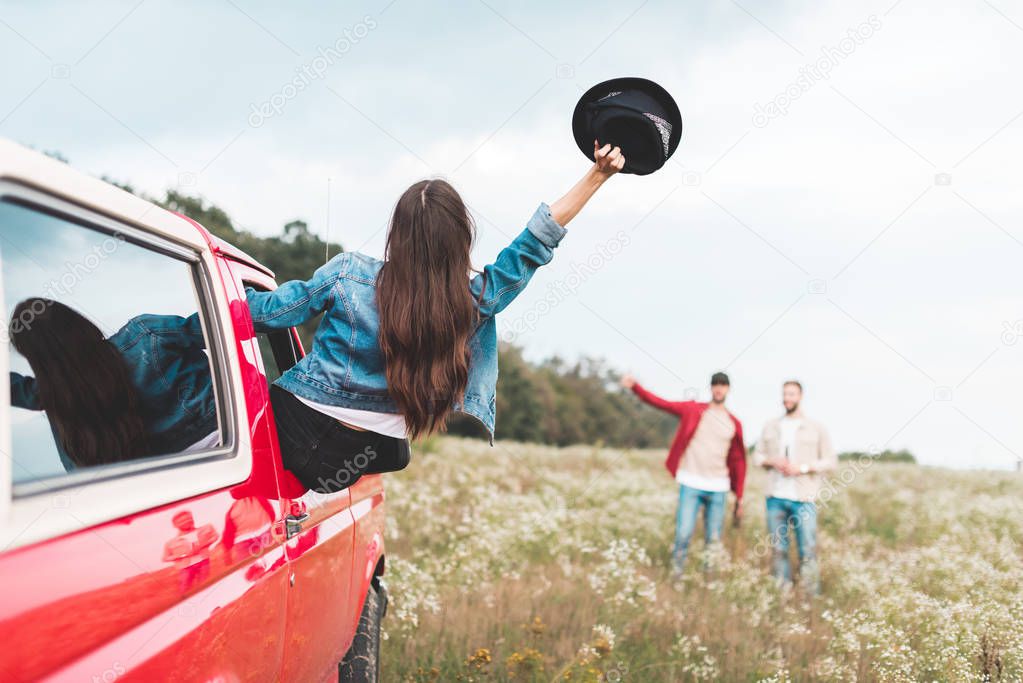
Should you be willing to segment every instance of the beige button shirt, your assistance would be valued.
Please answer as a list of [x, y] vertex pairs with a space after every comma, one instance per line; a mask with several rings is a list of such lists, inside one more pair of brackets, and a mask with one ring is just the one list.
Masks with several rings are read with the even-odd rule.
[[[837, 457], [826, 429], [817, 421], [803, 417], [795, 435], [794, 447], [789, 454], [789, 460], [797, 465], [807, 465], [810, 471], [807, 475], [795, 475], [795, 499], [801, 501], [814, 501], [819, 495], [823, 480], [823, 475], [836, 469], [838, 462]], [[762, 467], [768, 458], [784, 457], [781, 434], [781, 416], [768, 421], [763, 430], [761, 437], [756, 444], [753, 455], [754, 464]], [[774, 495], [774, 490], [784, 477], [780, 472], [771, 469], [768, 495]], [[785, 497], [789, 497], [792, 493], [786, 492]]]

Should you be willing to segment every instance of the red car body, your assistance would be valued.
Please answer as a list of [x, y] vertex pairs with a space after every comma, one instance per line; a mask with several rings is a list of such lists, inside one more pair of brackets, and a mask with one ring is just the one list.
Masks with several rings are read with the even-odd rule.
[[[308, 491], [281, 465], [267, 376], [244, 298], [243, 283], [271, 289], [275, 286], [271, 272], [190, 220], [148, 205], [146, 218], [136, 218], [147, 203], [15, 145], [0, 141], [0, 177], [9, 193], [31, 192], [35, 202], [69, 203], [142, 232], [151, 227], [180, 236], [191, 230], [206, 247], [195, 247], [211, 289], [226, 353], [232, 404], [238, 411], [234, 445], [243, 452], [246, 471], [225, 487], [210, 479], [209, 490], [170, 500], [171, 492], [142, 480], [126, 482], [133, 499], [151, 494], [156, 504], [112, 517], [75, 504], [76, 495], [88, 500], [89, 487], [34, 494], [23, 502], [7, 475], [0, 521], [0, 681], [311, 681], [338, 680], [338, 663], [350, 646], [367, 592], [383, 571], [384, 487], [380, 476], [366, 476], [344, 492], [325, 496]], [[19, 506], [30, 504], [42, 512], [32, 525], [17, 520]], [[204, 471], [196, 467], [191, 490], [204, 488]], [[290, 331], [296, 351], [301, 354], [297, 333]]]

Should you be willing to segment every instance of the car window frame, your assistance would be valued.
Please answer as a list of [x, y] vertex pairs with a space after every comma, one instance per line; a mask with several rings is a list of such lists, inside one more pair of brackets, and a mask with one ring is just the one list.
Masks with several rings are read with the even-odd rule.
[[[297, 332], [295, 326], [263, 333], [255, 332], [257, 337], [261, 334], [265, 334], [269, 343], [278, 374], [282, 375], [296, 365], [304, 357], [296, 340]], [[264, 284], [249, 277], [241, 277], [242, 290], [244, 294], [245, 288], [250, 287], [258, 291], [267, 292], [274, 291]], [[277, 341], [282, 340], [286, 337], [291, 354], [290, 364], [282, 369], [278, 352], [283, 350]], [[265, 361], [263, 362], [264, 377], [266, 375]], [[258, 338], [255, 345], [258, 351]]]
[[[132, 482], [154, 482], [154, 476], [170, 476], [187, 470], [189, 477], [201, 476], [200, 470], [205, 466], [239, 459], [234, 467], [213, 467], [217, 474], [203, 480], [202, 491], [196, 492], [194, 486], [172, 486], [162, 495], [153, 495], [150, 504], [137, 495], [119, 504], [104, 505], [103, 511], [89, 516], [97, 523], [114, 519], [240, 482], [252, 472], [252, 448], [243, 448], [240, 426], [244, 417], [239, 399], [237, 358], [229, 350], [235, 342], [232, 325], [216, 269], [217, 257], [207, 243], [205, 249], [147, 230], [143, 215], [135, 225], [120, 217], [106, 214], [100, 209], [82, 205], [48, 192], [7, 179], [0, 179], [0, 201], [9, 201], [102, 234], [122, 236], [125, 240], [143, 248], [183, 262], [190, 270], [191, 282], [210, 359], [219, 426], [222, 435], [221, 446], [193, 453], [173, 453], [106, 465], [27, 482], [13, 483], [11, 457], [4, 458], [0, 466], [0, 545], [10, 534], [9, 525], [17, 507], [38, 507], [41, 500], [72, 496], [81, 501], [84, 492], [110, 490], [132, 490]], [[8, 548], [74, 531], [75, 525], [63, 524], [46, 531], [16, 537], [7, 543]], [[10, 454], [9, 387], [5, 386], [0, 395], [2, 445]], [[4, 369], [9, 369], [9, 341], [5, 338], [0, 343]], [[172, 491], [187, 490], [178, 497]], [[164, 211], [152, 204], [152, 210]]]

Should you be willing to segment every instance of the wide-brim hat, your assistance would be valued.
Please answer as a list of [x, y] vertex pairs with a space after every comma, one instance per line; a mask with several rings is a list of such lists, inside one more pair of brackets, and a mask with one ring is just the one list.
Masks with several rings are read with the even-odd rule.
[[654, 172], [663, 166], [678, 146], [682, 129], [680, 110], [671, 95], [657, 83], [644, 78], [624, 77], [606, 81], [593, 86], [581, 97], [574, 110], [572, 122], [573, 134], [580, 150], [592, 160], [595, 139], [602, 146], [606, 144], [620, 147], [626, 160], [622, 173], [644, 175]]

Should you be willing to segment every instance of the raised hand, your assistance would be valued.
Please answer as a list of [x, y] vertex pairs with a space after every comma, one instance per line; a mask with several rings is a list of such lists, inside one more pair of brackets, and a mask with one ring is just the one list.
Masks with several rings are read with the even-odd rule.
[[598, 141], [594, 139], [594, 159], [598, 171], [603, 174], [609, 176], [621, 171], [625, 164], [625, 158], [619, 147], [616, 146], [612, 149], [611, 145], [607, 144], [601, 147]]

